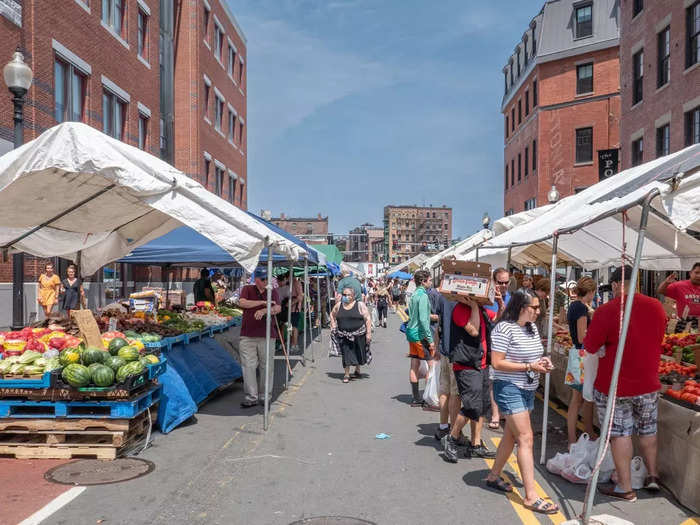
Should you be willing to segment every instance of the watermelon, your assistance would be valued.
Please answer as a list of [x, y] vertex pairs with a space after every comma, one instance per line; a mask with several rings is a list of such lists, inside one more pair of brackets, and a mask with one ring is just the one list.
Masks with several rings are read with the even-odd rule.
[[90, 347], [83, 351], [82, 356], [82, 360], [84, 365], [88, 366], [94, 363], [103, 363], [107, 353], [104, 351], [94, 347]]
[[115, 375], [114, 371], [110, 367], [100, 364], [96, 363], [91, 371], [91, 375], [92, 381], [96, 386], [101, 387], [106, 387], [110, 386], [114, 383]]
[[115, 337], [109, 342], [108, 349], [109, 353], [113, 356], [118, 355], [118, 351], [123, 347], [128, 346], [128, 342], [126, 339], [119, 337]]
[[115, 373], [123, 366], [127, 364], [123, 358], [116, 356], [111, 356], [106, 358], [104, 364], [112, 369]]
[[91, 379], [90, 370], [86, 367], [77, 363], [73, 363], [66, 366], [63, 370], [61, 375], [63, 380], [73, 387], [85, 387], [90, 383]]
[[88, 368], [92, 375], [93, 370], [97, 367], [102, 366], [104, 365], [101, 363], [93, 363], [89, 365], [88, 364]]
[[130, 330], [126, 331], [124, 333], [125, 338], [135, 338], [139, 336], [139, 334], [134, 331]]
[[60, 352], [59, 357], [59, 361], [62, 366], [67, 366], [71, 364], [77, 363], [80, 359], [80, 353], [77, 348], [69, 348]]
[[140, 357], [138, 349], [132, 346], [127, 346], [119, 349], [117, 356], [123, 359], [128, 362], [137, 361]]
[[141, 362], [145, 364], [156, 364], [160, 363], [160, 359], [155, 355], [151, 354], [147, 354], [140, 359]]
[[117, 371], [116, 378], [117, 382], [120, 383], [124, 382], [129, 376], [138, 375], [145, 371], [145, 366], [138, 361], [133, 361], [123, 366]]

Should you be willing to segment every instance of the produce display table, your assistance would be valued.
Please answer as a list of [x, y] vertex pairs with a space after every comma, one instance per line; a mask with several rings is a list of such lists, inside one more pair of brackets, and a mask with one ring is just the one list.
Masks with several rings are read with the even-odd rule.
[[679, 502], [696, 513], [700, 513], [700, 412], [689, 409], [662, 398], [659, 400], [658, 427], [658, 466], [662, 483], [672, 492]]

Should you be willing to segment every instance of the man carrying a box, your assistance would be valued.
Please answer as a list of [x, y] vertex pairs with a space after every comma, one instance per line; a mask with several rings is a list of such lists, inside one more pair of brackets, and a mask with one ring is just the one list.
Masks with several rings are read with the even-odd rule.
[[510, 300], [510, 293], [508, 289], [510, 281], [510, 274], [507, 269], [500, 267], [494, 270], [493, 275], [495, 290], [495, 304], [483, 307], [495, 314], [495, 321], [499, 320]]
[[431, 320], [431, 306], [426, 290], [431, 284], [431, 276], [427, 270], [419, 270], [414, 275], [414, 281], [416, 285], [416, 291], [412, 294], [409, 306], [409, 318], [406, 328], [406, 336], [409, 343], [409, 351], [408, 355], [411, 359], [411, 365], [409, 375], [413, 397], [412, 406], [422, 406], [423, 402], [419, 394], [418, 384], [420, 364], [421, 360], [431, 361], [435, 353], [435, 345], [430, 324]]

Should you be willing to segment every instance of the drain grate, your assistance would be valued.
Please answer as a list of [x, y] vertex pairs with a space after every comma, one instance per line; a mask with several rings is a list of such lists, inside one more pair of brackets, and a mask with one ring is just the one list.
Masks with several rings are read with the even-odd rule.
[[106, 461], [89, 459], [76, 461], [55, 467], [47, 471], [44, 476], [46, 480], [59, 484], [74, 485], [95, 485], [117, 483], [137, 478], [148, 474], [155, 469], [155, 465], [149, 461], [136, 458], [122, 458]]
[[363, 519], [351, 517], [339, 516], [321, 516], [319, 517], [312, 517], [293, 522], [289, 525], [376, 525], [375, 523]]

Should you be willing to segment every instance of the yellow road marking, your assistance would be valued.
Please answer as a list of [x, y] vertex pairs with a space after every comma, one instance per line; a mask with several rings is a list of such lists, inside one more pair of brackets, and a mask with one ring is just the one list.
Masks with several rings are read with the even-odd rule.
[[[511, 467], [518, 478], [522, 481], [522, 476], [518, 466], [516, 458], [512, 453], [508, 459], [508, 463]], [[559, 525], [567, 520], [560, 510], [554, 514], [547, 515], [555, 525]], [[536, 491], [539, 497], [546, 501], [549, 501], [555, 503], [548, 495], [537, 481], [536, 479], [535, 484]], [[493, 437], [490, 440], [498, 447], [501, 438]]]
[[400, 309], [397, 309], [396, 313], [400, 318], [402, 322], [404, 322], [408, 321], [409, 317], [404, 310]]
[[[523, 499], [517, 488], [514, 487], [512, 492], [505, 493], [508, 500], [512, 506], [515, 512], [520, 519], [523, 525], [540, 525], [540, 522], [532, 511], [526, 509], [523, 503]], [[491, 459], [484, 459], [490, 469], [492, 468], [495, 460]], [[512, 480], [508, 480], [512, 483]]]
[[700, 517], [691, 517], [681, 523], [680, 525], [699, 525], [700, 523]]

